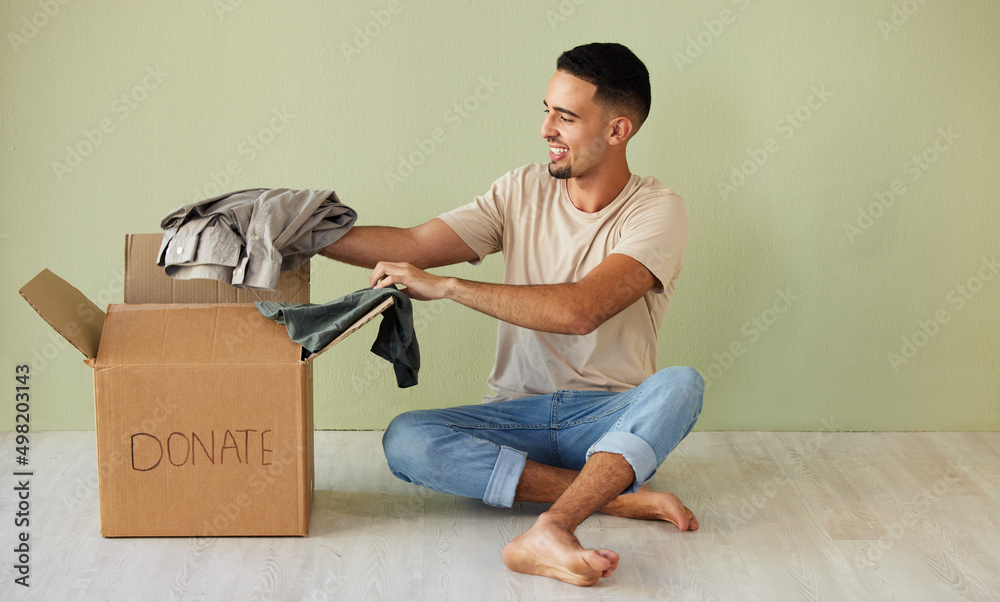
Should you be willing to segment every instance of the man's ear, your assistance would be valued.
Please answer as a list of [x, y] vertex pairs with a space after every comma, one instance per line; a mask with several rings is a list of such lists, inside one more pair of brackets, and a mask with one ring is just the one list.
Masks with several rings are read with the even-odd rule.
[[629, 138], [633, 130], [632, 122], [626, 116], [619, 116], [612, 120], [610, 127], [610, 136], [608, 142], [611, 145], [617, 145], [626, 142]]

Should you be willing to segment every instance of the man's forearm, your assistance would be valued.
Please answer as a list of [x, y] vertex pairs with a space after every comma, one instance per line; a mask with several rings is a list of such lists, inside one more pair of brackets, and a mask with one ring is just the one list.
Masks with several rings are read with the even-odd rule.
[[639, 299], [656, 284], [656, 280], [650, 271], [635, 259], [621, 254], [612, 254], [578, 282], [543, 285], [510, 285], [482, 283], [452, 278], [448, 279], [444, 296], [471, 308], [499, 319], [528, 329], [566, 334], [586, 335]]
[[320, 255], [349, 264], [371, 269], [379, 261], [404, 261], [418, 265], [413, 261], [418, 258], [414, 243], [408, 229], [382, 226], [355, 226], [335, 242], [321, 250]]
[[437, 267], [473, 260], [479, 258], [449, 226], [436, 218], [413, 228], [401, 228], [381, 226], [355, 226], [334, 243], [324, 248], [320, 254], [326, 257], [361, 267], [372, 268], [380, 261], [408, 263], [422, 269]]
[[473, 309], [503, 321], [533, 330], [566, 334], [586, 334], [594, 330], [603, 320], [594, 315], [589, 304], [582, 303], [574, 289], [580, 287], [575, 283], [548, 285], [504, 285], [449, 278], [445, 297]]
[[393, 285], [405, 286], [407, 295], [417, 300], [451, 299], [470, 308], [515, 325], [534, 330], [566, 334], [587, 334], [643, 296], [657, 282], [651, 272], [635, 259], [621, 254], [612, 254], [578, 282], [540, 285], [491, 284], [435, 275], [406, 263], [379, 262], [369, 277], [369, 285], [377, 288]]

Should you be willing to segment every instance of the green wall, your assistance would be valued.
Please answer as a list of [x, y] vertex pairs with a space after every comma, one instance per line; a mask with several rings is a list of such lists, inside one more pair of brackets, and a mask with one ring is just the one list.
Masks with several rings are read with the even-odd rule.
[[[951, 3], [923, 0], [829, 3], [730, 1], [676, 3], [522, 0], [500, 3], [385, 1], [286, 3], [226, 0], [174, 3], [55, 0], [15, 0], [4, 5], [0, 129], [2, 363], [10, 397], [15, 365], [30, 361], [33, 429], [93, 429], [92, 374], [15, 293], [44, 266], [70, 280], [99, 304], [120, 301], [124, 234], [157, 231], [160, 218], [176, 206], [223, 191], [251, 187], [331, 188], [369, 224], [412, 225], [466, 202], [508, 169], [547, 157], [539, 132], [546, 86], [560, 52], [583, 42], [615, 40], [630, 46], [649, 66], [654, 94], [652, 115], [630, 148], [632, 171], [657, 177], [685, 197], [692, 225], [688, 256], [660, 340], [661, 365], [693, 364], [710, 382], [699, 429], [995, 430], [1000, 427], [1000, 347], [998, 333], [1000, 208], [997, 204], [1000, 72], [1000, 3], [990, 0]], [[483, 394], [494, 351], [495, 322], [450, 302], [416, 304], [424, 364], [418, 388], [397, 390], [389, 366], [366, 351], [375, 331], [362, 331], [316, 362], [316, 426], [327, 429], [381, 429], [400, 410], [475, 402]], [[313, 301], [324, 301], [366, 286], [366, 272], [321, 259], [313, 262]], [[499, 279], [501, 259], [495, 256], [479, 267], [463, 266], [441, 272], [484, 280]], [[13, 427], [13, 403], [0, 412], [0, 428]]]

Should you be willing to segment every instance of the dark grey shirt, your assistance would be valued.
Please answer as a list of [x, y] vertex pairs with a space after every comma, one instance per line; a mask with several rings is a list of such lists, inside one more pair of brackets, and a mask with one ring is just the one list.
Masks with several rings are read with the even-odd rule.
[[291, 339], [310, 352], [316, 352], [322, 349], [386, 298], [392, 296], [394, 303], [384, 313], [376, 340], [370, 351], [393, 364], [398, 386], [402, 388], [415, 386], [420, 365], [419, 349], [413, 325], [411, 300], [403, 292], [393, 288], [372, 289], [368, 287], [324, 304], [296, 304], [267, 301], [256, 301], [255, 305], [263, 316], [285, 325]]

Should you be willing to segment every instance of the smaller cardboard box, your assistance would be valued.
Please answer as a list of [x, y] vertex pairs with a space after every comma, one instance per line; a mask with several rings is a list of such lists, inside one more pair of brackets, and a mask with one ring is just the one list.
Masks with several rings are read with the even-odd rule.
[[[110, 305], [106, 313], [73, 287], [46, 269], [20, 289], [21, 294], [44, 319], [84, 355], [94, 374], [101, 534], [106, 537], [141, 536], [243, 536], [308, 535], [313, 482], [312, 360], [326, 349], [304, 360], [302, 348], [290, 340], [284, 327], [263, 317], [251, 303], [222, 303], [216, 301], [259, 293], [209, 281], [173, 281], [154, 265], [160, 235], [130, 235], [126, 244], [126, 303]], [[276, 295], [292, 301], [308, 300], [308, 266], [304, 274], [284, 273]], [[330, 344], [328, 349], [385, 310], [392, 303], [389, 298]]]

